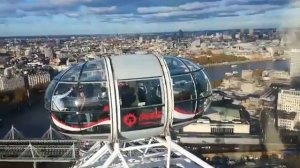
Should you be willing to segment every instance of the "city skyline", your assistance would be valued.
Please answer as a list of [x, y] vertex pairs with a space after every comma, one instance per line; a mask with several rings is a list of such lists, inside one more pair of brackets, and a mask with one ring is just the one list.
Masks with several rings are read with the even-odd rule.
[[0, 36], [64, 35], [71, 34], [99, 34], [132, 33], [163, 32], [182, 30], [186, 31], [201, 30], [231, 29], [250, 28], [267, 28], [272, 27], [276, 28], [299, 27], [300, 25], [297, 20], [300, 13], [300, 1], [284, 0], [215, 0], [211, 1], [205, 0], [198, 1], [192, 0], [167, 0], [162, 2], [154, 0], [146, 1], [131, 1], [103, 0], [103, 1], [89, 0], [0, 0]]

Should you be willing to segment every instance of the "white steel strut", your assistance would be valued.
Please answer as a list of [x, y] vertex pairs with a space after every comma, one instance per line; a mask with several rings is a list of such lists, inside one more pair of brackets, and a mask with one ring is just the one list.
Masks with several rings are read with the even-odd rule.
[[149, 139], [142, 139], [126, 142], [106, 143], [100, 147], [99, 142], [96, 143], [76, 164], [73, 168], [96, 167], [101, 167], [105, 168], [112, 167], [122, 167], [126, 168], [133, 167], [141, 167], [145, 168], [165, 166], [165, 167], [170, 168], [171, 165], [175, 165], [183, 167], [200, 167], [211, 168], [212, 166], [208, 164], [196, 156], [192, 154], [171, 140], [169, 136], [164, 137], [166, 138], [157, 137], [153, 137]]

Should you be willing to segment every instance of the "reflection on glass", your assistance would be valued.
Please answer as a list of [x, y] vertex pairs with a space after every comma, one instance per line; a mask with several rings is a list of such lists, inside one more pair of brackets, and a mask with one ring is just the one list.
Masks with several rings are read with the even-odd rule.
[[193, 62], [183, 58], [175, 57], [164, 57], [169, 69], [172, 79], [173, 84], [174, 102], [173, 122], [176, 123], [184, 122], [189, 120], [201, 116], [198, 114], [202, 114], [210, 104], [210, 99], [203, 99], [211, 95], [211, 86], [206, 75], [202, 70], [203, 68], [199, 65]]
[[53, 80], [49, 85], [46, 91], [44, 96], [45, 108], [48, 110], [50, 110], [51, 100], [53, 92], [56, 86], [57, 82], [56, 80]]
[[201, 67], [193, 62], [186, 59], [181, 58], [180, 60], [182, 60], [190, 70], [191, 71], [196, 71], [200, 69], [201, 69]]
[[166, 62], [171, 75], [175, 75], [185, 73], [190, 71], [188, 69], [178, 58], [174, 57], [165, 57], [165, 60]]
[[194, 109], [196, 101], [197, 100], [187, 100], [189, 101], [177, 102], [175, 103], [175, 107], [174, 107], [176, 111], [181, 113], [184, 114], [189, 114], [194, 113]]
[[51, 114], [52, 120], [57, 127], [65, 132], [72, 133], [101, 133], [110, 133], [110, 114], [109, 97], [106, 74], [106, 69], [104, 59], [95, 60], [76, 65], [56, 76], [54, 82], [51, 83], [45, 95], [46, 106], [51, 110]]
[[173, 114], [174, 118], [173, 122], [176, 123], [189, 119], [193, 118], [195, 110], [196, 100], [194, 100], [196, 96], [195, 93], [195, 89], [191, 74], [186, 74], [182, 75], [172, 76], [173, 83], [174, 101], [174, 110], [175, 110]]
[[151, 79], [149, 80], [128, 81], [123, 81], [119, 82], [119, 93], [121, 100], [121, 107], [123, 108], [136, 107], [154, 105], [158, 104], [162, 104], [162, 100], [160, 80], [158, 79]]
[[80, 72], [82, 68], [83, 64], [80, 64], [76, 65], [70, 69], [65, 73], [61, 79], [61, 81], [68, 82], [77, 82], [79, 78]]
[[195, 80], [195, 82], [197, 90], [197, 94], [199, 97], [200, 98], [206, 97], [210, 95], [211, 95], [211, 86], [207, 76], [205, 75], [203, 71], [198, 71], [193, 73]]
[[69, 68], [68, 68], [62, 71], [54, 77], [54, 80], [60, 80], [60, 79], [66, 72], [67, 71], [71, 68], [73, 68], [71, 67]]
[[94, 111], [108, 111], [109, 109], [109, 100], [107, 90], [106, 82], [102, 82], [100, 83], [81, 83], [79, 88], [78, 91], [78, 96], [75, 102], [79, 112]]
[[82, 73], [80, 77], [80, 81], [101, 81], [106, 80], [106, 74], [104, 61], [102, 58], [101, 60], [93, 61], [88, 62], [84, 65]]
[[85, 113], [81, 114], [73, 113], [58, 113], [54, 112], [51, 117], [53, 117], [66, 127], [68, 128], [72, 128], [72, 131], [75, 131], [85, 133], [109, 133], [110, 129], [110, 125], [107, 125], [107, 121], [110, 119], [108, 113], [96, 113], [98, 112], [92, 113]]
[[80, 83], [79, 88], [76, 83], [59, 83], [56, 89], [52, 98], [52, 110], [57, 111], [75, 111], [79, 112], [98, 111], [109, 111], [109, 100], [107, 90], [106, 82], [97, 83]]
[[71, 106], [69, 105], [73, 103], [69, 101], [73, 99], [70, 97], [75, 97], [73, 90], [74, 91], [75, 82], [74, 84], [64, 83], [59, 83], [52, 97], [52, 110], [57, 111], [70, 111], [71, 107]]
[[183, 75], [173, 76], [172, 78], [173, 82], [173, 86], [174, 98], [175, 102], [179, 101], [188, 100], [195, 98], [195, 91], [194, 84], [192, 80], [192, 76], [189, 74], [185, 74]]
[[121, 110], [121, 131], [129, 131], [150, 128], [158, 127], [163, 125], [163, 109], [164, 109], [161, 86], [161, 79], [145, 79], [143, 80], [120, 81], [118, 84], [119, 86], [119, 91]]

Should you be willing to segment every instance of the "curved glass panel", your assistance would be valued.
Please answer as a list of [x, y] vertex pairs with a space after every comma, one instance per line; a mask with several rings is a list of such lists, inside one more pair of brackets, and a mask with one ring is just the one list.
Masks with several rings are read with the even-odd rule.
[[164, 58], [166, 62], [171, 75], [175, 75], [182, 74], [188, 72], [189, 72], [189, 70], [186, 66], [186, 65], [183, 64], [182, 61], [181, 62], [178, 58], [172, 57], [164, 57]]
[[60, 80], [64, 82], [77, 82], [79, 78], [79, 77], [83, 64], [77, 64], [79, 65], [75, 65], [68, 70], [62, 77]]
[[55, 111], [65, 111], [82, 112], [105, 111], [109, 111], [109, 102], [107, 84], [106, 82], [98, 82], [96, 83], [80, 83], [79, 85], [76, 83], [59, 83], [56, 88], [54, 94], [52, 98], [52, 110]]
[[197, 97], [200, 98], [206, 97], [211, 95], [212, 93], [212, 91], [210, 83], [208, 77], [206, 75], [203, 71], [197, 71], [192, 73], [194, 77], [197, 91]]
[[68, 68], [64, 70], [57, 74], [54, 78], [54, 80], [60, 80], [61, 78], [66, 72], [67, 71], [73, 67], [69, 67], [71, 68]]
[[110, 113], [109, 92], [106, 79], [106, 69], [104, 59], [99, 59], [97, 60], [75, 65], [68, 70], [61, 73], [56, 77], [57, 81], [53, 86], [49, 86], [49, 94], [45, 97], [53, 98], [48, 100], [48, 104], [45, 105], [51, 104], [51, 113], [52, 121], [56, 127], [66, 133], [75, 134], [101, 134], [110, 132]]
[[106, 68], [104, 63], [104, 59], [100, 59], [102, 60], [92, 61], [88, 62], [84, 65], [82, 73], [80, 77], [80, 81], [102, 81], [107, 79], [106, 76]]
[[172, 78], [173, 82], [173, 86], [174, 98], [175, 102], [180, 101], [188, 100], [196, 98], [195, 97], [195, 89], [194, 84], [192, 80], [192, 76], [189, 74], [185, 74], [183, 75], [173, 76]]
[[59, 83], [55, 89], [54, 93], [52, 97], [52, 101], [51, 108], [52, 111], [75, 111], [77, 110], [75, 105], [74, 103], [74, 99], [75, 101], [77, 96], [76, 89], [77, 83]]
[[52, 112], [51, 116], [55, 123], [60, 126], [58, 128], [68, 133], [77, 133], [83, 134], [87, 133], [91, 134], [104, 133], [108, 133], [110, 132], [109, 119], [110, 119], [108, 113], [105, 114], [96, 112], [92, 113], [70, 113]]
[[193, 118], [195, 114], [196, 98], [196, 92], [195, 88], [191, 74], [182, 74], [184, 75], [180, 75], [174, 76], [172, 78], [173, 82], [174, 102], [173, 122], [176, 123], [191, 119]]
[[109, 110], [109, 99], [108, 94], [107, 83], [105, 82], [101, 82], [97, 83], [80, 83], [79, 89], [78, 92], [78, 96], [76, 97], [75, 104], [79, 112], [86, 112], [97, 111], [101, 112], [105, 111], [108, 112]]
[[118, 83], [119, 89], [119, 93], [121, 109], [121, 131], [131, 131], [162, 126], [164, 124], [163, 115], [164, 103], [163, 105], [164, 100], [162, 96], [161, 79], [145, 79], [141, 80], [119, 81]]
[[126, 81], [123, 81], [119, 82], [119, 94], [121, 99], [120, 104], [121, 104], [121, 108], [129, 108], [136, 107], [149, 106], [153, 105], [162, 104], [162, 95], [161, 88], [160, 79], [151, 79], [149, 80]]
[[44, 100], [45, 104], [44, 105], [47, 110], [50, 110], [51, 109], [50, 105], [51, 107], [51, 101], [53, 93], [54, 90], [57, 84], [57, 81], [56, 80], [52, 80], [50, 84], [49, 84], [44, 96]]
[[191, 61], [183, 58], [181, 58], [179, 59], [185, 63], [183, 64], [186, 64], [191, 71], [196, 71], [202, 68], [202, 67]]
[[105, 113], [101, 113], [97, 112], [91, 113], [81, 113], [77, 115], [78, 117], [79, 127], [80, 125], [81, 130], [90, 133], [109, 133], [110, 129], [106, 129], [110, 127], [101, 128], [101, 126], [109, 124], [109, 123], [106, 122], [110, 120], [110, 117], [108, 111]]

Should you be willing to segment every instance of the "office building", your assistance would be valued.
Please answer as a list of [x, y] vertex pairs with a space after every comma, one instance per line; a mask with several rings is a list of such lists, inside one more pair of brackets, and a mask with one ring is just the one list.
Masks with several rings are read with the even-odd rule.
[[143, 43], [143, 37], [141, 35], [139, 38], [139, 43]]
[[278, 111], [278, 127], [282, 129], [293, 130], [294, 130], [295, 126], [297, 122], [298, 114], [295, 112], [289, 112], [289, 113], [285, 111], [279, 110]]
[[44, 49], [44, 53], [46, 58], [53, 58], [54, 54], [53, 49], [50, 47], [45, 47]]
[[250, 132], [250, 125], [248, 121], [248, 120], [243, 113], [246, 112], [237, 108], [223, 107], [218, 107], [212, 106], [207, 112], [204, 116], [195, 123], [186, 126], [182, 129], [183, 133], [192, 133], [213, 134], [249, 134]]
[[290, 56], [290, 75], [291, 77], [295, 77], [300, 76], [300, 49], [293, 49], [292, 51], [291, 49]]
[[286, 111], [287, 113], [296, 112], [298, 117], [297, 117], [299, 122], [300, 120], [300, 114], [299, 116], [300, 110], [300, 91], [294, 90], [280, 90], [280, 92], [278, 94], [278, 98], [277, 109], [280, 110]]
[[14, 90], [18, 88], [21, 88], [25, 86], [24, 79], [22, 76], [15, 76], [8, 78], [4, 76], [0, 76], [0, 91], [10, 91]]
[[24, 53], [26, 57], [31, 56], [32, 55], [32, 51], [31, 48], [27, 48]]
[[27, 77], [28, 82], [28, 86], [31, 88], [37, 86], [45, 84], [50, 82], [50, 74], [47, 72], [43, 72], [45, 73], [41, 73], [29, 75]]

